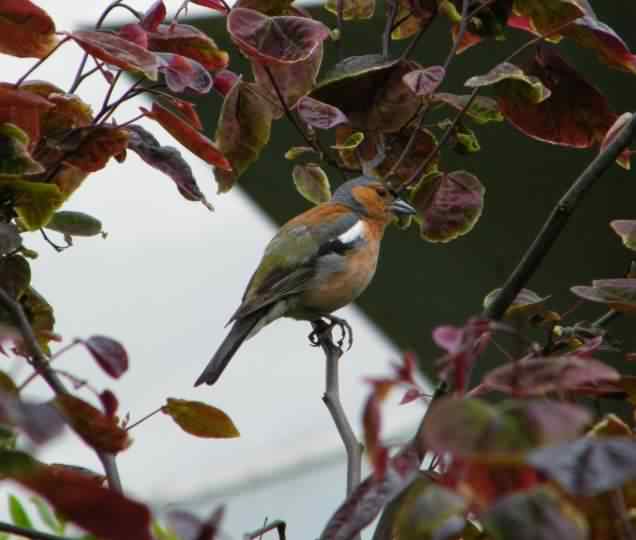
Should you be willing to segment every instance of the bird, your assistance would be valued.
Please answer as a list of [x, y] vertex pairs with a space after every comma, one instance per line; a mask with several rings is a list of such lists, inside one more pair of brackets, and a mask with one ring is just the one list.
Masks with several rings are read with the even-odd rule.
[[315, 332], [318, 327], [324, 329], [339, 326], [342, 332], [340, 347], [348, 331], [350, 347], [353, 333], [346, 321], [331, 314], [353, 301], [366, 289], [375, 274], [381, 242], [386, 226], [396, 217], [412, 215], [417, 211], [379, 180], [364, 175], [345, 182], [337, 188], [330, 199], [296, 216], [283, 225], [266, 247], [261, 260], [246, 288], [240, 305], [230, 319], [231, 329], [194, 385], [215, 383], [244, 341], [253, 336], [270, 323], [282, 317], [313, 322]]

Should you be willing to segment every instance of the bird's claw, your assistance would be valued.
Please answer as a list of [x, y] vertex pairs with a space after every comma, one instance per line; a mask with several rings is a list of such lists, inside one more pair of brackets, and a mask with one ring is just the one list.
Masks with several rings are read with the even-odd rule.
[[311, 345], [314, 346], [319, 346], [325, 333], [336, 327], [340, 330], [340, 336], [337, 341], [337, 345], [342, 351], [346, 339], [347, 345], [347, 350], [351, 349], [353, 342], [353, 333], [352, 328], [346, 320], [341, 318], [330, 315], [331, 316], [323, 316], [328, 322], [322, 319], [312, 321], [313, 329], [308, 337]]

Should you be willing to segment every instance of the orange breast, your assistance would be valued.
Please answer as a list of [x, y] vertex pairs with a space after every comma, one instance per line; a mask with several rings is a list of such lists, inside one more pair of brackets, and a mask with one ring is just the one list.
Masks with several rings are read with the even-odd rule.
[[322, 313], [330, 313], [354, 301], [366, 288], [374, 276], [378, 260], [380, 241], [383, 229], [378, 230], [367, 222], [364, 235], [367, 241], [358, 248], [347, 253], [341, 269], [330, 274], [303, 293], [301, 301], [304, 308], [311, 312]]

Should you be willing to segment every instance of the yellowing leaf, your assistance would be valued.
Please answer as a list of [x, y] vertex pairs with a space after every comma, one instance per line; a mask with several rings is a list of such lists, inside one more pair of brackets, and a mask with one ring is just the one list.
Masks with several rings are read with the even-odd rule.
[[356, 148], [364, 141], [365, 137], [364, 132], [355, 132], [348, 136], [342, 144], [333, 145], [332, 148], [338, 150], [352, 150]]
[[175, 422], [185, 431], [198, 437], [209, 438], [232, 438], [239, 437], [240, 434], [231, 419], [221, 410], [217, 408], [198, 401], [192, 401], [173, 398], [168, 398], [166, 405], [162, 408], [162, 412], [172, 417]]
[[295, 166], [292, 173], [294, 183], [299, 193], [307, 200], [317, 205], [327, 201], [331, 198], [331, 194], [329, 180], [326, 174], [320, 166], [314, 163], [299, 165]]
[[59, 189], [56, 185], [37, 182], [31, 182], [22, 180], [0, 181], [0, 193], [5, 193], [14, 200], [16, 211], [20, 219], [22, 226], [28, 230], [35, 230], [40, 228], [48, 222], [56, 209], [63, 203], [63, 196]]

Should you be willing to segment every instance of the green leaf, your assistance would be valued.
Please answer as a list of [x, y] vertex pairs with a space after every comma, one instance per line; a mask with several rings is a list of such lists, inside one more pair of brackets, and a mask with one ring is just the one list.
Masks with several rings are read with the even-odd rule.
[[292, 173], [294, 183], [299, 193], [306, 199], [314, 204], [318, 205], [331, 199], [331, 193], [329, 180], [326, 174], [318, 164], [312, 163], [300, 165], [295, 166]]
[[44, 172], [44, 167], [32, 158], [28, 149], [30, 141], [27, 133], [15, 125], [10, 123], [4, 123], [0, 125], [0, 175], [7, 176], [23, 176], [37, 174]]
[[515, 65], [510, 63], [504, 62], [496, 66], [484, 75], [471, 77], [466, 81], [465, 85], [472, 88], [482, 88], [488, 86], [492, 86], [495, 92], [499, 95], [503, 94], [507, 95], [512, 94], [532, 104], [537, 104], [542, 102], [549, 98], [551, 94], [550, 90], [543, 84], [539, 78], [526, 74], [522, 69]]
[[54, 330], [55, 320], [53, 308], [40, 293], [32, 287], [28, 287], [20, 299], [20, 301], [32, 327], [38, 342], [45, 352], [49, 352], [48, 344], [54, 337]]
[[571, 505], [553, 489], [541, 487], [511, 495], [499, 500], [492, 508], [483, 515], [482, 522], [488, 535], [495, 540], [513, 539], [518, 540], [585, 540], [587, 536], [587, 527], [584, 517]]
[[[485, 124], [491, 122], [501, 122], [505, 119], [495, 100], [491, 98], [483, 96], [476, 96], [471, 103], [465, 114], [478, 124]], [[437, 93], [432, 96], [432, 101], [444, 103], [459, 111], [463, 110], [471, 96], [469, 95], [458, 95], [447, 93]]]
[[219, 148], [231, 164], [232, 171], [224, 170], [216, 166], [214, 170], [215, 178], [219, 186], [219, 192], [227, 192], [251, 164], [256, 161], [262, 150], [269, 141], [272, 121], [272, 112], [270, 107], [254, 84], [240, 81], [233, 86], [225, 97], [217, 126], [216, 137]]
[[162, 409], [163, 413], [168, 415], [185, 431], [193, 435], [205, 438], [235, 438], [241, 435], [230, 418], [221, 410], [217, 408], [198, 401], [193, 401], [171, 398], [167, 398], [167, 402]]
[[331, 148], [338, 150], [353, 150], [359, 146], [364, 140], [365, 136], [363, 132], [357, 131], [348, 136], [345, 141], [340, 144], [332, 145]]
[[60, 535], [63, 534], [65, 528], [64, 524], [59, 521], [45, 501], [41, 497], [32, 496], [30, 499], [31, 503], [35, 506], [41, 521], [55, 533]]
[[478, 399], [446, 398], [432, 405], [428, 414], [424, 437], [431, 449], [440, 452], [450, 452], [457, 457], [488, 463], [509, 464], [523, 463], [523, 458], [527, 452], [539, 446], [571, 440], [578, 435], [592, 418], [586, 410], [573, 405], [546, 400], [514, 401], [507, 401], [494, 406]]
[[96, 218], [85, 213], [74, 211], [60, 211], [55, 213], [46, 225], [45, 228], [56, 231], [69, 236], [94, 236], [102, 233], [102, 223]]
[[14, 255], [0, 259], [0, 286], [14, 299], [18, 299], [22, 296], [29, 286], [31, 281], [31, 270], [28, 261], [23, 257], [19, 255]]
[[468, 506], [466, 500], [458, 494], [441, 486], [436, 485], [427, 479], [417, 478], [401, 498], [394, 525], [397, 534], [395, 536], [401, 540], [441, 540], [455, 538], [465, 527], [466, 521], [463, 515], [466, 511]]
[[[375, 10], [375, 0], [342, 0], [342, 20], [360, 20], [369, 19], [373, 17]], [[338, 16], [337, 0], [326, 0], [324, 7], [325, 9], [334, 15]]]
[[13, 200], [21, 225], [28, 230], [36, 230], [44, 226], [51, 218], [55, 210], [62, 205], [64, 198], [58, 186], [52, 184], [19, 180], [0, 181], [0, 193]]
[[611, 228], [620, 236], [623, 243], [630, 250], [636, 251], [636, 220], [615, 220], [610, 223]]
[[9, 512], [13, 523], [17, 526], [22, 527], [28, 529], [34, 529], [32, 522], [27, 513], [24, 507], [17, 497], [13, 495], [9, 495]]
[[302, 146], [294, 146], [289, 149], [285, 154], [285, 159], [292, 161], [304, 154], [316, 151], [312, 147]]
[[4, 256], [13, 252], [14, 252], [22, 246], [22, 239], [16, 226], [11, 223], [0, 223], [0, 256]]

